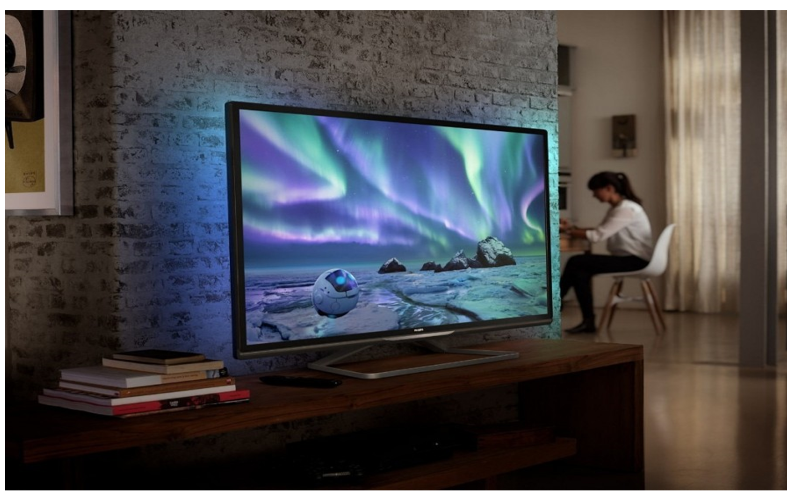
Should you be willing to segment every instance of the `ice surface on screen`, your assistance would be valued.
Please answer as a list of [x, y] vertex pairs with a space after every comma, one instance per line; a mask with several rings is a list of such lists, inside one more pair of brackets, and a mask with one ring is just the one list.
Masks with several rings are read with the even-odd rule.
[[[248, 110], [240, 110], [239, 123], [247, 343], [251, 345], [364, 334], [548, 314], [545, 238], [545, 149], [542, 135], [520, 132]], [[481, 248], [494, 247], [508, 255], [495, 266], [483, 266], [477, 255], [478, 245], [487, 239]]]

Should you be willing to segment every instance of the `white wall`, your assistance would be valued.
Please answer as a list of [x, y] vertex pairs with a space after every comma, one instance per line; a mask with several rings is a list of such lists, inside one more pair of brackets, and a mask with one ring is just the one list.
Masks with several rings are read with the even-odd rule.
[[[598, 203], [586, 187], [587, 180], [595, 173], [605, 170], [627, 173], [638, 196], [642, 199], [657, 237], [666, 222], [664, 157], [662, 36], [661, 13], [657, 11], [557, 11], [558, 43], [576, 47], [574, 61], [574, 90], [571, 99], [571, 154], [573, 178], [572, 197], [574, 223], [586, 227], [596, 225], [605, 213], [607, 205]], [[611, 158], [611, 116], [635, 113], [637, 126], [637, 156], [630, 158]], [[612, 281], [602, 278], [595, 281], [595, 306], [602, 306]], [[605, 242], [595, 247], [595, 252], [605, 252]], [[638, 291], [638, 285], [627, 288]], [[662, 295], [661, 286], [656, 287]]]

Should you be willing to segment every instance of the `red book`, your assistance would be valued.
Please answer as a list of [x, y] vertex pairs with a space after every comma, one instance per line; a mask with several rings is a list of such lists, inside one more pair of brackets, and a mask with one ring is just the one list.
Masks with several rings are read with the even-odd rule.
[[250, 401], [250, 390], [238, 390], [227, 392], [189, 396], [164, 400], [150, 401], [121, 405], [109, 406], [91, 402], [89, 397], [85, 400], [74, 400], [51, 396], [44, 394], [39, 395], [39, 404], [55, 406], [109, 416], [124, 417], [163, 412], [196, 409], [209, 406]]

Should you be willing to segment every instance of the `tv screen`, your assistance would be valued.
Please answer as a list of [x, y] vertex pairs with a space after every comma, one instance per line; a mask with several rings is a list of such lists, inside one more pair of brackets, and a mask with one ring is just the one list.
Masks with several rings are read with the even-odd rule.
[[250, 358], [452, 332], [480, 332], [550, 323], [552, 317], [548, 228], [548, 144], [545, 130], [233, 102], [226, 105], [234, 345], [236, 358]]

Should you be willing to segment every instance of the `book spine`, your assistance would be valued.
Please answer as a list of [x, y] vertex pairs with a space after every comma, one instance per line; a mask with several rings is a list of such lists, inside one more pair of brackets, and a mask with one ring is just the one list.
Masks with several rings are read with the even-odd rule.
[[217, 377], [221, 377], [226, 373], [224, 369], [217, 369], [219, 370], [185, 372], [169, 374], [160, 374], [160, 384], [167, 384], [211, 378]]
[[225, 402], [246, 400], [250, 398], [250, 390], [238, 390], [226, 392], [155, 401], [148, 401], [130, 404], [113, 406], [99, 405], [89, 401], [70, 399], [49, 395], [46, 391], [39, 396], [39, 403], [112, 416], [119, 416], [140, 413], [162, 411], [186, 407], [193, 407], [216, 404]]
[[228, 392], [193, 396], [166, 400], [152, 401], [115, 406], [113, 407], [113, 415], [121, 415], [135, 413], [165, 410], [189, 406], [207, 405], [225, 401], [246, 399], [250, 398], [250, 390], [238, 390]]
[[116, 417], [122, 418], [126, 418], [143, 416], [168, 412], [173, 412], [191, 410], [200, 409], [205, 407], [241, 403], [248, 402], [250, 398], [241, 398], [243, 399], [226, 400], [211, 404], [195, 405], [191, 405], [164, 410], [160, 410], [145, 412], [141, 412], [119, 415]]
[[122, 388], [113, 388], [109, 386], [93, 385], [84, 383], [62, 380], [58, 383], [58, 387], [64, 389], [69, 389], [104, 395], [112, 397], [122, 397], [122, 391], [129, 391], [136, 388], [120, 389]]

